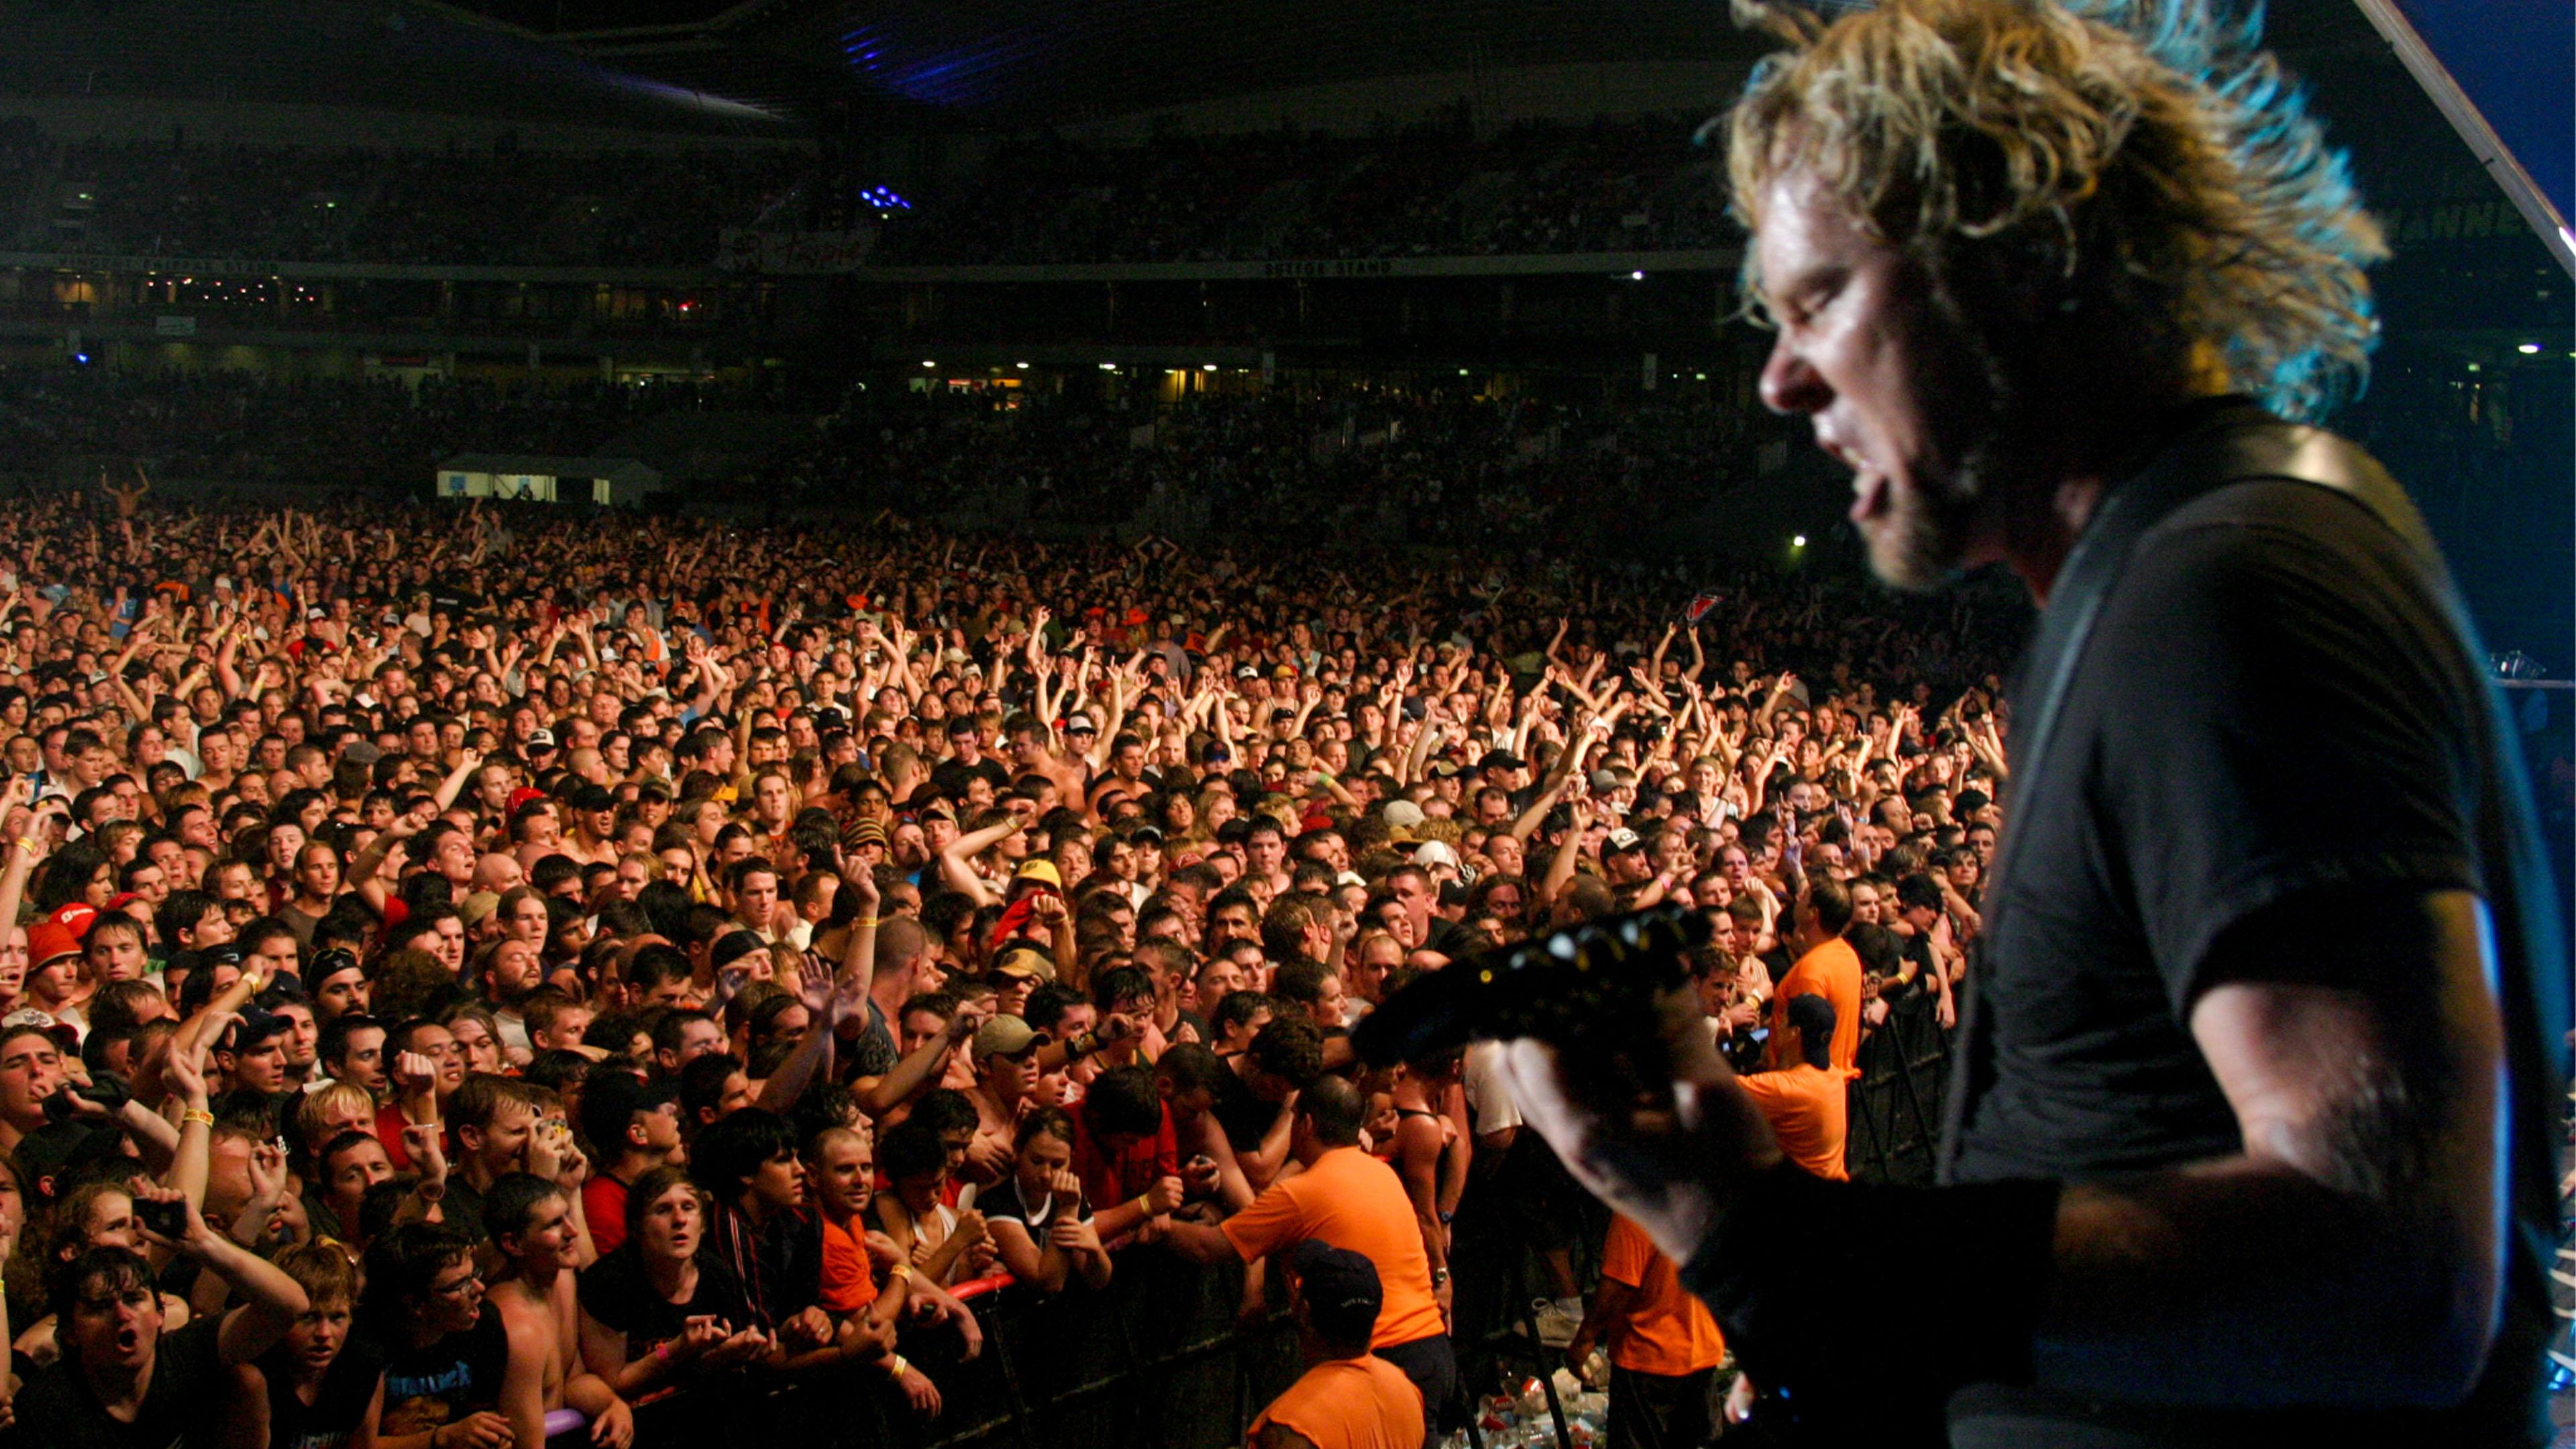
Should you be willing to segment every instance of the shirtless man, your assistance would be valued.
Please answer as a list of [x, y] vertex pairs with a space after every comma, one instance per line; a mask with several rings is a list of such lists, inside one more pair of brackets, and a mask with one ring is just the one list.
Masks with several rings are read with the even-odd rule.
[[579, 1199], [556, 1181], [518, 1172], [496, 1181], [485, 1197], [484, 1222], [504, 1260], [504, 1276], [491, 1286], [491, 1298], [500, 1310], [508, 1341], [508, 1358], [501, 1390], [501, 1412], [510, 1420], [515, 1444], [543, 1443], [545, 1414], [569, 1406], [590, 1418], [592, 1443], [602, 1449], [625, 1449], [633, 1440], [632, 1410], [605, 1381], [580, 1364], [575, 1274], [589, 1256], [589, 1240], [578, 1213]]

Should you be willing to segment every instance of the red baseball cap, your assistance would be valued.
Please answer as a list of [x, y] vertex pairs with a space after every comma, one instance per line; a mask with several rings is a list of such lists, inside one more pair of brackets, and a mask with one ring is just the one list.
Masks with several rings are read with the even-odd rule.
[[82, 948], [80, 934], [54, 920], [42, 920], [28, 929], [30, 967], [39, 966], [64, 956], [80, 954]]

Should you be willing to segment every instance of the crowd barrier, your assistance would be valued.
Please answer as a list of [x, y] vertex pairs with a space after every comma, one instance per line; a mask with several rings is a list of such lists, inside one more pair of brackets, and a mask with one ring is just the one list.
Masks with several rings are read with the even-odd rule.
[[1854, 1179], [1925, 1186], [1933, 1180], [1948, 1082], [1952, 1033], [1943, 1030], [1927, 1007], [1897, 1010], [1862, 1042], [1855, 1059], [1860, 1075], [1849, 1090], [1846, 1161]]
[[[1239, 1443], [1252, 1415], [1296, 1378], [1300, 1367], [1293, 1326], [1273, 1306], [1242, 1314], [1243, 1269], [1192, 1265], [1156, 1248], [1119, 1251], [1109, 1286], [1042, 1296], [1001, 1276], [959, 1288], [983, 1332], [982, 1352], [963, 1359], [958, 1337], [943, 1331], [908, 1334], [903, 1352], [939, 1388], [944, 1412], [930, 1421], [913, 1416], [885, 1374], [871, 1367], [764, 1389], [693, 1389], [646, 1401], [634, 1410], [640, 1449], [708, 1443], [916, 1449], [992, 1444], [1018, 1449], [1097, 1449], [1146, 1444], [1182, 1449], [1221, 1449]], [[554, 1443], [585, 1443], [579, 1434]]]
[[[1293, 1327], [1273, 1298], [1246, 1312], [1242, 1267], [1193, 1265], [1155, 1247], [1118, 1250], [1109, 1287], [1042, 1295], [997, 1275], [955, 1289], [978, 1317], [984, 1349], [970, 1361], [948, 1332], [908, 1334], [903, 1351], [940, 1390], [944, 1411], [931, 1421], [914, 1417], [883, 1373], [867, 1368], [768, 1388], [694, 1389], [647, 1400], [635, 1409], [639, 1449], [717, 1442], [819, 1449], [959, 1449], [987, 1443], [1013, 1449], [1117, 1449], [1146, 1443], [1166, 1449], [1223, 1449], [1239, 1443], [1254, 1414], [1295, 1379], [1300, 1367]], [[1949, 1037], [1927, 1012], [1898, 1012], [1862, 1043], [1850, 1099], [1849, 1163], [1855, 1178], [1901, 1183], [1931, 1180], [1949, 1064]], [[1479, 1393], [1504, 1376], [1544, 1380], [1552, 1356], [1538, 1351], [1526, 1308], [1539, 1282], [1523, 1243], [1498, 1241], [1466, 1258], [1497, 1290], [1460, 1303], [1462, 1369]], [[550, 1442], [573, 1448], [589, 1441], [577, 1414], [549, 1420]], [[1549, 1389], [1548, 1409], [1560, 1446], [1570, 1444], [1563, 1409]]]

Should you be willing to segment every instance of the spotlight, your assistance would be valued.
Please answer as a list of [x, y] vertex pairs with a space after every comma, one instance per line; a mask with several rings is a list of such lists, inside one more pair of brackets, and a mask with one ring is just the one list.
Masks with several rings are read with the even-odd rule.
[[1214, 372], [1219, 370], [1217, 364], [1212, 363], [1202, 364], [1202, 370], [1208, 372]]
[[2518, 345], [2517, 352], [2526, 355], [2536, 355], [2542, 350], [2538, 343], [2526, 342]]
[[1793, 535], [1791, 542], [1792, 548], [1801, 549], [1807, 546], [1807, 537], [1803, 534]]
[[1017, 369], [1026, 370], [1030, 368], [1031, 364], [1026, 361], [1019, 361], [1014, 364]]
[[924, 360], [921, 365], [926, 368], [934, 368], [938, 365], [933, 360]]
[[1640, 281], [1644, 280], [1646, 275], [1644, 271], [1640, 270], [1631, 271], [1630, 278], [1633, 281]]

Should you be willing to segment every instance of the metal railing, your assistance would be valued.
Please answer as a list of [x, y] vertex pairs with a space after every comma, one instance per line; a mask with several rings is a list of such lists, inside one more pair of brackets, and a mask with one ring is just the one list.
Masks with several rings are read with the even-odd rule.
[[853, 1445], [946, 1449], [990, 1443], [1017, 1449], [1073, 1449], [1150, 1444], [1178, 1449], [1222, 1449], [1238, 1443], [1257, 1410], [1293, 1382], [1300, 1370], [1293, 1326], [1271, 1309], [1243, 1316], [1241, 1267], [1201, 1267], [1149, 1249], [1118, 1252], [1110, 1286], [1043, 1296], [998, 1277], [960, 1288], [983, 1332], [983, 1351], [967, 1361], [952, 1334], [908, 1335], [903, 1352], [940, 1390], [943, 1412], [927, 1421], [912, 1414], [883, 1373], [873, 1367], [820, 1375], [761, 1391], [693, 1388], [636, 1407], [637, 1444], [647, 1449], [703, 1443], [795, 1445], [800, 1449]]
[[[1292, 1324], [1272, 1304], [1245, 1310], [1241, 1266], [1197, 1266], [1150, 1247], [1114, 1251], [1115, 1272], [1107, 1289], [1042, 1295], [1000, 1275], [958, 1287], [983, 1331], [983, 1350], [965, 1360], [953, 1334], [908, 1335], [903, 1352], [939, 1388], [944, 1410], [930, 1421], [913, 1415], [881, 1371], [868, 1367], [761, 1389], [688, 1389], [646, 1402], [635, 1409], [639, 1449], [702, 1443], [955, 1449], [991, 1444], [1016, 1449], [1112, 1449], [1148, 1444], [1165, 1449], [1230, 1449], [1262, 1406], [1293, 1382], [1301, 1369]], [[1862, 1045], [1850, 1098], [1848, 1161], [1854, 1177], [1880, 1181], [1930, 1182], [1949, 1063], [1949, 1039], [1926, 1010], [1894, 1012]], [[1471, 1381], [1503, 1372], [1546, 1380], [1556, 1356], [1540, 1347], [1526, 1306], [1535, 1283], [1518, 1242], [1504, 1244], [1502, 1317], [1459, 1345]], [[1551, 1385], [1545, 1393], [1558, 1442], [1571, 1444], [1565, 1413]], [[586, 1435], [572, 1432], [553, 1442], [586, 1444]]]
[[1926, 1005], [1898, 1008], [1862, 1042], [1855, 1061], [1861, 1076], [1850, 1087], [1848, 1102], [1847, 1166], [1854, 1179], [1915, 1185], [1929, 1185], [1934, 1175], [1948, 1081], [1951, 1033], [1943, 1031]]

